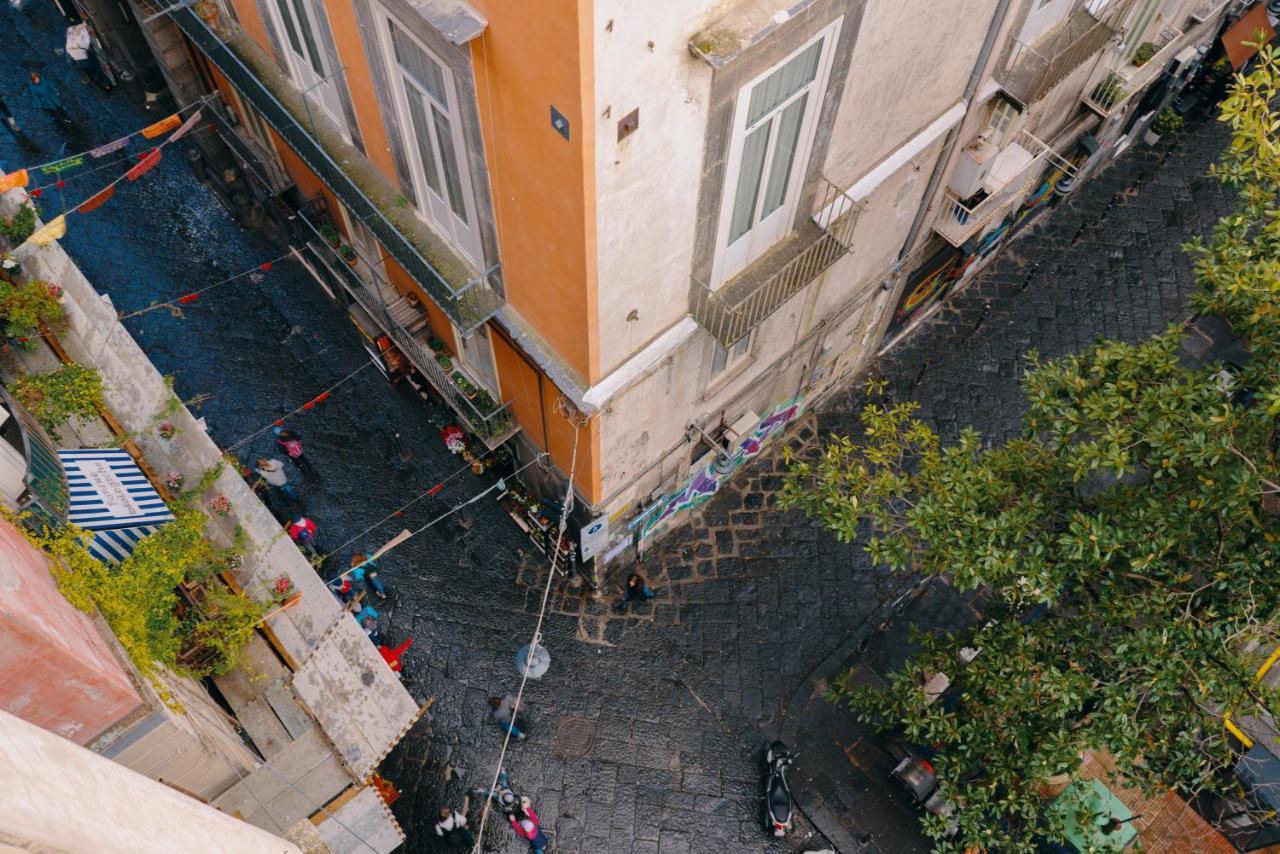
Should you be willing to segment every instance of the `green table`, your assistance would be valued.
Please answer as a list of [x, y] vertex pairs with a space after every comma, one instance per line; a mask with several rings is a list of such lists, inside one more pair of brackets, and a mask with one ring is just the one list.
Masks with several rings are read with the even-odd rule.
[[[1066, 830], [1066, 840], [1080, 852], [1116, 852], [1124, 850], [1138, 834], [1131, 821], [1135, 816], [1100, 780], [1074, 780], [1051, 804], [1049, 811], [1062, 817]], [[1120, 823], [1111, 833], [1106, 833], [1106, 826], [1114, 819]]]

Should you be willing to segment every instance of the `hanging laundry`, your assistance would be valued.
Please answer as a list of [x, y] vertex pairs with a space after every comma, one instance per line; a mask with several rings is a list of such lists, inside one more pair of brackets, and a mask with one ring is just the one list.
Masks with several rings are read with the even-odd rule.
[[125, 178], [131, 181], [135, 181], [159, 163], [161, 159], [161, 151], [158, 147], [149, 152], [135, 165], [128, 170], [125, 174]]
[[0, 192], [6, 192], [11, 189], [28, 186], [29, 181], [27, 169], [22, 169], [7, 174], [0, 178]]
[[34, 231], [26, 241], [40, 247], [46, 247], [54, 241], [63, 237], [66, 232], [66, 215], [60, 215]]
[[130, 143], [132, 136], [127, 136], [91, 150], [88, 155], [91, 157], [97, 159], [116, 152], [126, 147]]
[[196, 126], [202, 117], [202, 110], [198, 110], [188, 118], [170, 137], [169, 142], [173, 142], [180, 139]]
[[144, 138], [150, 139], [168, 132], [179, 126], [181, 122], [180, 116], [175, 113], [145, 128], [141, 132]]
[[116, 187], [113, 183], [84, 201], [74, 210], [78, 213], [87, 213], [101, 206], [113, 197]]

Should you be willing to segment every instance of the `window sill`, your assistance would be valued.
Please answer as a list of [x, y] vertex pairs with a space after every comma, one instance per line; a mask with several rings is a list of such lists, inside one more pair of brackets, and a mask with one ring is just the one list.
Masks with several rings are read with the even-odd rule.
[[728, 367], [714, 377], [709, 379], [700, 398], [700, 402], [704, 403], [711, 400], [745, 373], [758, 361], [755, 353], [750, 353], [733, 365]]

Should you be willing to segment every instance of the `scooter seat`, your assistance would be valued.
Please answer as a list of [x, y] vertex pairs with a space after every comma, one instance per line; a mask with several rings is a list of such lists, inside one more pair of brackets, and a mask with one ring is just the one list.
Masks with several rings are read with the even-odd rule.
[[770, 790], [768, 799], [771, 812], [779, 821], [785, 821], [790, 817], [791, 805], [789, 796], [780, 781], [776, 780]]

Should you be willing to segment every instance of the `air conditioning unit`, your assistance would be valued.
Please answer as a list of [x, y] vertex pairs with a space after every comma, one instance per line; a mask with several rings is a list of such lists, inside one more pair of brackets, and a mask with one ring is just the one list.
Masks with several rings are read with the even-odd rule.
[[1167, 70], [1169, 74], [1182, 80], [1189, 80], [1198, 68], [1207, 48], [1194, 46], [1189, 46], [1175, 55]]
[[989, 128], [961, 151], [949, 182], [949, 187], [959, 199], [968, 199], [981, 189], [1000, 150], [989, 140], [994, 132]]

